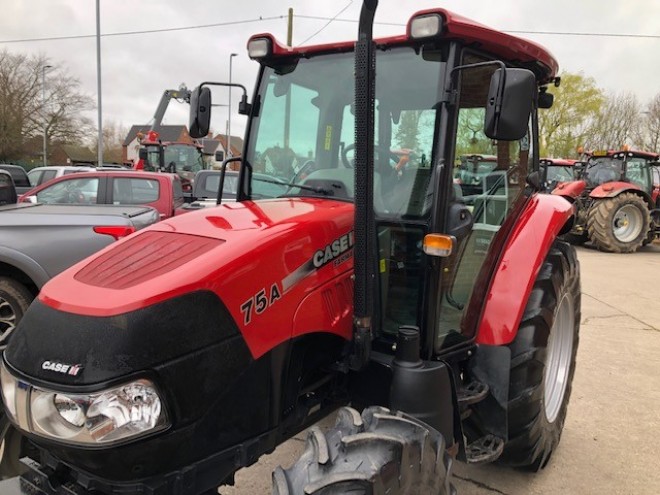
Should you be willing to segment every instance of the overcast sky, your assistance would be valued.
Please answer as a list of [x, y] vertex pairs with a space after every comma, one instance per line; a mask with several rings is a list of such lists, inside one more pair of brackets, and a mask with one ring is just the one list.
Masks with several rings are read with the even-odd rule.
[[[342, 20], [358, 20], [361, 0], [329, 2], [295, 0], [237, 1], [198, 0], [189, 2], [178, 0], [101, 0], [102, 108], [103, 120], [126, 126], [149, 123], [163, 90], [185, 84], [191, 88], [205, 80], [227, 81], [229, 77], [229, 58], [232, 51], [239, 55], [233, 59], [232, 80], [246, 86], [251, 96], [258, 65], [247, 57], [245, 46], [248, 38], [254, 33], [271, 32], [282, 42], [286, 41], [286, 17], [289, 6], [294, 9], [293, 45], [355, 39], [358, 24]], [[582, 73], [595, 79], [599, 87], [611, 93], [633, 92], [644, 105], [660, 90], [660, 0], [470, 0], [418, 1], [380, 0], [376, 18], [375, 36], [403, 34], [408, 17], [415, 11], [439, 6], [503, 31], [526, 31], [521, 36], [542, 43], [556, 56], [561, 70]], [[97, 99], [95, 0], [1, 0], [0, 47], [14, 53], [45, 55], [53, 66], [64, 68], [80, 79], [82, 91]], [[187, 107], [174, 101], [165, 116], [165, 124], [187, 124]], [[216, 132], [225, 132], [227, 108], [215, 108], [212, 125]], [[232, 134], [242, 134], [245, 118], [236, 114], [237, 100], [233, 98]], [[539, 32], [639, 35], [643, 37], [584, 36], [545, 34]], [[15, 40], [68, 37], [77, 39], [21, 42]], [[226, 103], [224, 94], [214, 92], [215, 103]], [[118, 34], [153, 30], [170, 30], [156, 33]], [[335, 18], [333, 22], [308, 17]], [[89, 115], [97, 122], [96, 112]]]

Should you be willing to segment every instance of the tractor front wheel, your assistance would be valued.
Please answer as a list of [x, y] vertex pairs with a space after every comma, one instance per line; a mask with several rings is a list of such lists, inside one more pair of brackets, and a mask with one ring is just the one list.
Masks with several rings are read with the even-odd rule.
[[643, 198], [633, 193], [623, 193], [615, 197], [596, 200], [588, 212], [587, 228], [590, 238], [595, 247], [603, 251], [618, 253], [629, 253], [637, 251], [648, 237], [651, 221], [649, 210], [647, 205]]
[[445, 451], [445, 443], [440, 433], [410, 416], [379, 407], [366, 408], [361, 415], [354, 409], [346, 407], [339, 410], [335, 427], [324, 434], [318, 427], [312, 427], [309, 431], [305, 450], [297, 462], [289, 469], [276, 468], [273, 474], [273, 495], [318, 495], [363, 494], [377, 495], [418, 494], [451, 495], [456, 493], [449, 480], [453, 460]]
[[561, 241], [556, 241], [547, 256], [536, 279], [515, 339], [509, 346], [511, 353], [508, 410], [508, 438], [500, 459], [503, 463], [536, 471], [544, 467], [559, 442], [567, 410], [575, 367], [580, 321], [580, 287], [579, 264], [574, 247]]
[[27, 309], [33, 298], [29, 290], [22, 284], [10, 278], [4, 277], [0, 277], [0, 348], [4, 347], [10, 334], [11, 334]]

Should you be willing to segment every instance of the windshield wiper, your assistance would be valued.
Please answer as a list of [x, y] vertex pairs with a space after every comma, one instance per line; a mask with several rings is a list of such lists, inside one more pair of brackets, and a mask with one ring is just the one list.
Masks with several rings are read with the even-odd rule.
[[[332, 195], [333, 191], [332, 190], [320, 187], [321, 186], [317, 187], [294, 183], [284, 182], [285, 181], [271, 180], [252, 176], [252, 180], [262, 182], [278, 185], [287, 186], [291, 188], [299, 188], [304, 190], [308, 190], [318, 194], [328, 195]], [[337, 184], [332, 184], [333, 188], [334, 187], [340, 190], [341, 186]]]

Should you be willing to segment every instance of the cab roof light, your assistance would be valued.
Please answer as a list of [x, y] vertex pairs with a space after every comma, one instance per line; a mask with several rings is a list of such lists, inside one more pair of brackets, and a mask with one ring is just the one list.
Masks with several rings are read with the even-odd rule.
[[443, 24], [443, 19], [441, 15], [436, 13], [428, 14], [421, 15], [412, 19], [410, 25], [410, 38], [417, 39], [430, 38], [442, 34]]
[[456, 238], [454, 236], [442, 234], [427, 234], [424, 239], [423, 246], [424, 253], [431, 256], [443, 257], [447, 257], [451, 255], [454, 246], [456, 242]]
[[248, 41], [248, 54], [251, 59], [259, 59], [267, 57], [272, 53], [272, 47], [271, 40], [267, 38], [255, 38]]

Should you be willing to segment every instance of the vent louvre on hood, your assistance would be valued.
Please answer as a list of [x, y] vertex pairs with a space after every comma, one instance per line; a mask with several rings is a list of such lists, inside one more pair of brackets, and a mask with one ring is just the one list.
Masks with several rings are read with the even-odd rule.
[[77, 281], [90, 285], [112, 289], [125, 289], [147, 281], [163, 274], [169, 272], [217, 247], [226, 241], [186, 234], [168, 232], [148, 231], [131, 238], [93, 260], [78, 272], [74, 277]]

